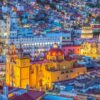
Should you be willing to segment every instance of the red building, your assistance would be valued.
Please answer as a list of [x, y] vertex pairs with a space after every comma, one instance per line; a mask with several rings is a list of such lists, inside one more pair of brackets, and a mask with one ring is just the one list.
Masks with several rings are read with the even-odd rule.
[[80, 46], [76, 46], [75, 45], [71, 46], [64, 46], [62, 47], [62, 51], [63, 51], [65, 55], [72, 54], [80, 54]]

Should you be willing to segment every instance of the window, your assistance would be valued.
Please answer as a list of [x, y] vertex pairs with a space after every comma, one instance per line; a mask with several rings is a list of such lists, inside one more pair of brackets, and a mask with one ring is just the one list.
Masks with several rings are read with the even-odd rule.
[[73, 72], [73, 70], [70, 70], [70, 72]]
[[59, 77], [56, 78], [59, 80]]
[[66, 75], [66, 78], [68, 78], [68, 75]]
[[61, 74], [64, 74], [64, 72], [61, 72]]
[[67, 37], [67, 39], [70, 39], [70, 37]]
[[66, 71], [66, 73], [69, 73], [69, 71]]
[[31, 74], [33, 74], [34, 73], [34, 69], [31, 69]]

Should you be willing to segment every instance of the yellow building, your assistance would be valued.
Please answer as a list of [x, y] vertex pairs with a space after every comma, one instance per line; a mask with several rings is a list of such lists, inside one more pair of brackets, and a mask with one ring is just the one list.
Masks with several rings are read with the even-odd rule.
[[81, 55], [93, 57], [91, 58], [95, 58], [100, 57], [100, 43], [93, 42], [89, 41], [91, 42], [85, 42], [81, 45], [81, 49], [80, 52], [81, 50]]
[[25, 88], [27, 84], [28, 86], [29, 84], [29, 77], [30, 73], [29, 75], [30, 66], [30, 62], [28, 58], [21, 58], [23, 59], [17, 58], [14, 62], [10, 62], [12, 63], [6, 66], [6, 84], [11, 86]]
[[[47, 53], [47, 59], [43, 60], [45, 61], [30, 62], [30, 58], [26, 57], [24, 57], [23, 53], [21, 48], [20, 47], [18, 57], [13, 60], [10, 62], [9, 58], [10, 54], [7, 58], [6, 73], [6, 83], [7, 85], [16, 87], [25, 88], [27, 84], [28, 85], [32, 88], [43, 89], [51, 89], [53, 85], [54, 82], [63, 81], [77, 77], [78, 75], [86, 73], [87, 71], [85, 67], [74, 67], [75, 60], [71, 60], [67, 61], [64, 59], [64, 54], [61, 50], [56, 48], [57, 49], [50, 49]], [[55, 58], [54, 55], [51, 54], [55, 54]], [[58, 59], [53, 59], [56, 58]]]
[[[39, 64], [38, 67], [40, 66], [41, 68], [36, 69], [38, 68], [34, 67], [38, 65], [33, 65], [32, 68], [34, 69], [34, 73], [31, 74], [33, 77], [31, 77], [30, 82], [31, 80], [30, 85], [31, 87], [36, 88], [40, 88], [40, 87], [44, 89], [51, 88], [52, 88], [54, 82], [64, 81], [70, 79], [72, 79], [78, 76], [78, 75], [86, 73], [86, 69], [82, 67], [78, 68], [80, 67], [76, 68], [73, 68], [69, 66], [66, 66], [67, 63], [69, 64], [69, 62], [64, 61], [66, 62], [62, 62], [60, 66], [58, 64], [58, 69], [55, 63], [47, 63], [44, 65], [43, 63], [42, 68]], [[63, 65], [62, 67], [63, 63], [65, 63], [64, 67]], [[34, 81], [32, 78], [34, 77]], [[71, 65], [71, 62], [70, 63]], [[49, 66], [50, 65], [52, 66]]]
[[89, 27], [82, 27], [82, 31], [81, 38], [86, 39], [93, 38], [93, 31], [91, 26], [87, 26]]

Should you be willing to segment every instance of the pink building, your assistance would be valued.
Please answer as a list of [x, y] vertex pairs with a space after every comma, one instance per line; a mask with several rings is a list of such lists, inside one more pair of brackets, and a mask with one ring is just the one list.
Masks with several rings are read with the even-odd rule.
[[72, 54], [80, 54], [80, 46], [63, 46], [62, 49], [65, 55]]

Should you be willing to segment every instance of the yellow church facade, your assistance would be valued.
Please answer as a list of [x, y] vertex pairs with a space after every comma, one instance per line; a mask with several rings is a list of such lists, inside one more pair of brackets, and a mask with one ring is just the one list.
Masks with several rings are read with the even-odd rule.
[[[51, 53], [47, 53], [47, 57], [49, 57], [49, 59], [45, 59], [44, 61], [38, 61], [32, 62], [31, 63], [30, 58], [22, 56], [14, 58], [14, 60], [9, 60], [11, 59], [11, 55], [7, 56], [6, 69], [6, 85], [14, 87], [25, 88], [26, 88], [26, 85], [29, 85], [30, 88], [35, 89], [44, 89], [44, 90], [48, 89], [52, 89], [53, 85], [53, 83], [61, 81], [63, 81], [67, 80], [72, 79], [82, 74], [84, 74], [88, 71], [87, 70], [85, 67], [81, 67], [77, 66], [77, 67], [74, 66], [75, 60], [66, 60], [64, 59], [64, 55], [61, 50], [57, 49], [53, 49], [49, 51]], [[54, 52], [56, 57], [54, 60]], [[52, 55], [53, 53], [53, 57]], [[62, 54], [62, 58], [61, 56]], [[21, 52], [21, 49], [20, 50]]]
[[17, 58], [15, 61], [15, 63], [11, 63], [7, 65], [6, 74], [6, 83], [8, 86], [12, 86], [21, 88], [25, 88], [27, 84], [28, 85], [32, 88], [35, 88], [40, 89], [40, 88], [44, 89], [48, 89], [52, 88], [54, 82], [64, 81], [70, 79], [72, 79], [76, 77], [81, 74], [85, 74], [87, 71], [85, 67], [81, 67], [73, 68], [72, 65], [74, 62], [75, 61], [66, 61], [59, 63], [61, 64], [54, 62], [45, 62], [41, 64], [42, 63], [38, 63], [32, 64], [30, 63], [30, 59], [28, 58], [22, 58], [24, 59]]
[[[7, 62], [6, 69], [6, 84], [9, 86], [20, 87], [24, 88], [26, 85], [26, 83], [29, 84], [29, 78], [30, 72], [29, 74], [30, 70], [29, 72], [30, 68], [30, 60], [27, 58], [22, 59], [18, 58], [17, 57], [14, 64], [14, 62], [10, 63]], [[26, 65], [25, 63], [26, 61]]]
[[93, 57], [91, 58], [95, 58], [100, 57], [100, 43], [93, 42], [89, 41], [91, 42], [84, 42], [81, 46], [81, 50], [80, 48], [81, 54], [81, 55]]

